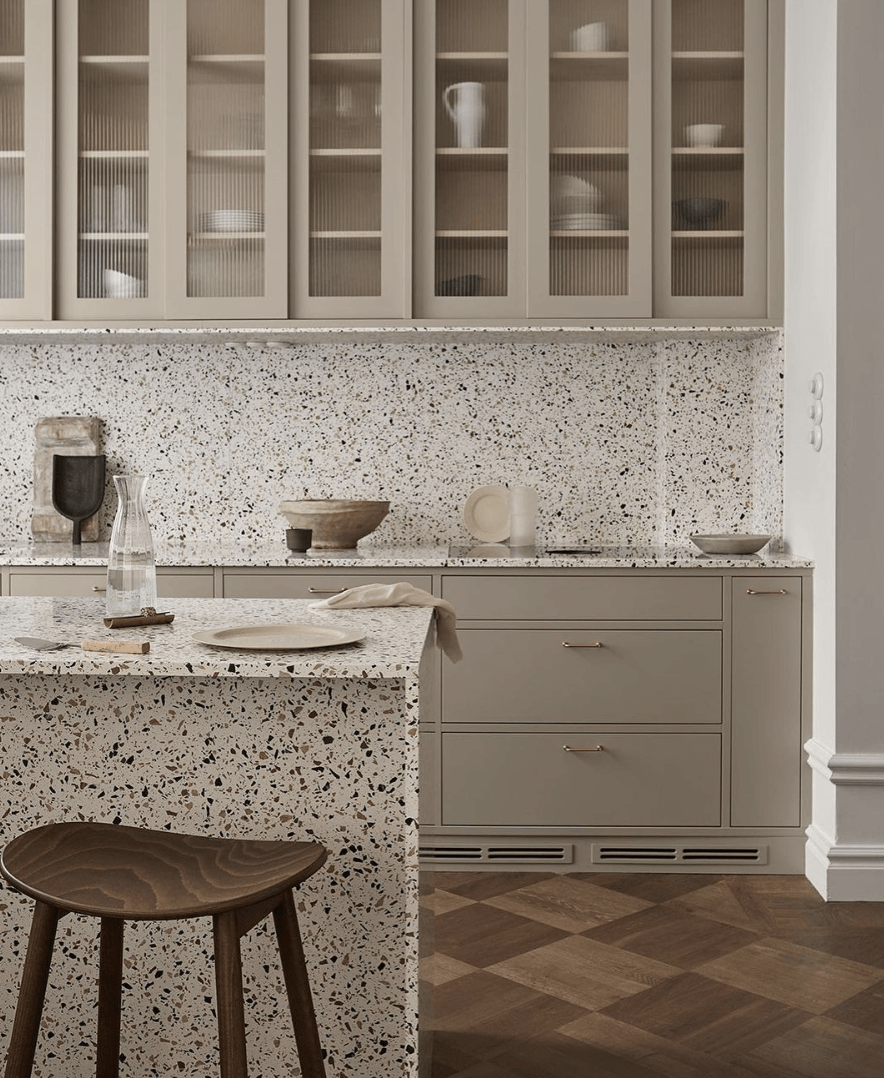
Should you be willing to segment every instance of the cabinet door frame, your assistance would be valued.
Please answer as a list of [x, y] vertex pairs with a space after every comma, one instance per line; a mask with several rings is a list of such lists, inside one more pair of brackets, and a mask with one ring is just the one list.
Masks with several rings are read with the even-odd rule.
[[265, 216], [264, 269], [265, 288], [262, 297], [200, 297], [187, 295], [187, 251], [189, 242], [187, 200], [188, 147], [187, 142], [188, 59], [187, 50], [187, 0], [164, 0], [169, 6], [165, 47], [167, 59], [166, 83], [170, 106], [182, 109], [175, 123], [170, 111], [167, 130], [168, 161], [164, 181], [168, 211], [166, 251], [166, 318], [207, 318], [225, 320], [236, 318], [286, 318], [288, 291], [288, 18], [289, 6], [285, 0], [264, 0], [265, 151], [264, 166], [264, 212]]
[[507, 290], [506, 296], [444, 297], [435, 295], [436, 219], [436, 134], [434, 118], [436, 114], [436, 0], [421, 0], [416, 9], [415, 31], [414, 184], [415, 220], [413, 297], [414, 318], [435, 320], [466, 319], [482, 323], [503, 317], [523, 319], [526, 315], [527, 233], [525, 211], [527, 194], [525, 105], [526, 97], [526, 0], [508, 0], [507, 145]]
[[402, 319], [410, 317], [411, 221], [411, 190], [408, 172], [411, 157], [411, 6], [404, 0], [380, 0], [381, 8], [381, 218], [380, 239], [381, 281], [380, 294], [372, 296], [310, 296], [310, 172], [311, 154], [310, 131], [310, 0], [293, 8], [289, 32], [292, 75], [290, 131], [291, 206], [289, 236], [291, 281], [289, 299], [290, 318], [299, 319]]
[[52, 138], [54, 105], [53, 94], [53, 0], [22, 0], [24, 22], [23, 87], [23, 178], [24, 224], [22, 297], [0, 299], [0, 318], [14, 320], [42, 320], [52, 318], [52, 246], [53, 198], [52, 175], [53, 153]]
[[743, 78], [744, 94], [743, 181], [743, 294], [739, 296], [672, 296], [672, 178], [671, 149], [673, 145], [672, 122], [672, 0], [654, 0], [654, 215], [654, 317], [667, 320], [758, 319], [768, 315], [768, 0], [744, 0], [744, 57]]
[[56, 0], [56, 100], [57, 122], [56, 259], [55, 266], [57, 315], [58, 319], [140, 320], [164, 317], [164, 279], [166, 216], [163, 179], [166, 167], [165, 126], [166, 103], [164, 73], [166, 60], [164, 24], [165, 0], [149, 0], [148, 207], [148, 271], [145, 297], [123, 299], [78, 297], [79, 221], [79, 0]]
[[628, 183], [629, 217], [627, 290], [624, 296], [554, 296], [550, 294], [551, 261], [550, 256], [550, 50], [549, 4], [529, 4], [527, 30], [528, 62], [527, 122], [529, 146], [538, 148], [528, 159], [528, 317], [588, 318], [652, 317], [652, 19], [651, 0], [628, 0], [629, 53], [628, 60]]

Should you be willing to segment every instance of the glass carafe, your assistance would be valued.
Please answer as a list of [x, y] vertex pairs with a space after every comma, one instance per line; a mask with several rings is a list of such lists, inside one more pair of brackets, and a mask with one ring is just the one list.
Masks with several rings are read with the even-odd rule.
[[147, 477], [131, 474], [113, 476], [118, 496], [118, 506], [111, 534], [108, 556], [106, 603], [107, 615], [111, 617], [139, 615], [143, 608], [156, 608], [156, 575], [153, 542], [144, 499]]

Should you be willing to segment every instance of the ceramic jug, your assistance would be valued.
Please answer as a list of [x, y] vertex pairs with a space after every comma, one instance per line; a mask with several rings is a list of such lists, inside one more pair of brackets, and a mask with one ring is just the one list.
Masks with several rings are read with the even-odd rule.
[[442, 99], [445, 108], [454, 123], [457, 148], [478, 148], [481, 144], [482, 130], [486, 116], [486, 108], [484, 98], [484, 84], [476, 82], [465, 82], [450, 85], [444, 92]]

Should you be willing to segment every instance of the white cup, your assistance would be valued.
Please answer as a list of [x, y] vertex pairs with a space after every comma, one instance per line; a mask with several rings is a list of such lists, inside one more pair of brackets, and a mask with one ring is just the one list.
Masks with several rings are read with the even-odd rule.
[[685, 144], [689, 147], [696, 148], [710, 148], [720, 145], [723, 136], [724, 124], [701, 123], [688, 125], [684, 129]]
[[536, 522], [538, 502], [536, 489], [525, 486], [514, 486], [508, 488], [508, 505], [510, 521], [510, 533], [508, 542], [510, 547], [527, 547], [534, 546], [536, 541]]
[[595, 22], [580, 26], [571, 32], [571, 46], [573, 52], [603, 52], [609, 49], [609, 25], [604, 22]]

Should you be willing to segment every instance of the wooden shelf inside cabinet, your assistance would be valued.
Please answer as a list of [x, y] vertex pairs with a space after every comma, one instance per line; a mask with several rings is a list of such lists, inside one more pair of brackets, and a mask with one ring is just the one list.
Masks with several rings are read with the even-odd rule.
[[327, 239], [344, 240], [363, 239], [380, 240], [382, 235], [380, 230], [327, 230], [323, 231], [310, 231], [310, 239]]
[[5, 242], [23, 242], [25, 238], [24, 233], [0, 233], [0, 241]]
[[436, 238], [445, 239], [465, 239], [469, 240], [478, 239], [506, 239], [508, 235], [508, 230], [498, 230], [476, 229], [474, 230], [436, 230], [435, 234]]
[[696, 81], [742, 80], [744, 74], [744, 53], [740, 51], [691, 51], [689, 52], [673, 52], [671, 56], [673, 79]]
[[552, 229], [549, 234], [551, 238], [562, 239], [619, 239], [628, 240], [629, 230], [586, 229]]
[[550, 167], [553, 172], [566, 170], [575, 167], [569, 161], [563, 169], [562, 162], [556, 158], [580, 158], [579, 167], [584, 168], [591, 168], [597, 171], [605, 171], [626, 170], [629, 166], [629, 149], [621, 147], [552, 147], [550, 151], [551, 158]]
[[218, 231], [208, 232], [202, 231], [190, 233], [190, 239], [205, 242], [211, 242], [215, 243], [223, 241], [259, 241], [263, 242], [265, 238], [265, 232], [261, 231], [250, 232], [242, 231], [228, 231], [224, 232]]
[[143, 232], [126, 231], [122, 232], [84, 232], [78, 233], [78, 239], [86, 241], [99, 242], [114, 242], [127, 241], [146, 242], [149, 238], [148, 233]]
[[681, 244], [693, 244], [705, 246], [715, 243], [725, 242], [729, 245], [736, 245], [742, 243], [745, 233], [741, 230], [704, 230], [690, 231], [678, 230], [671, 233], [672, 240]]
[[79, 60], [81, 74], [96, 79], [104, 79], [111, 78], [121, 81], [144, 81], [148, 78], [149, 64], [149, 57], [144, 55], [83, 55]]
[[349, 82], [374, 82], [380, 79], [382, 58], [380, 53], [353, 53], [314, 53], [310, 54], [311, 74], [311, 82], [334, 82], [343, 79]]
[[621, 81], [628, 79], [629, 61], [629, 52], [596, 52], [590, 53], [568, 52], [557, 52], [550, 55], [550, 80], [563, 82], [574, 81], [584, 82], [589, 81]]
[[671, 150], [673, 157], [673, 168], [681, 171], [740, 170], [744, 165], [744, 147], [719, 147], [709, 148], [675, 147]]
[[507, 79], [509, 56], [507, 52], [440, 52], [436, 54], [437, 75], [445, 80], [458, 81], [477, 80], [487, 82], [501, 82]]
[[23, 160], [25, 156], [25, 150], [0, 150], [0, 161], [9, 160]]
[[441, 169], [463, 171], [501, 171], [507, 169], [509, 150], [505, 147], [491, 147], [467, 149], [459, 148], [444, 147], [436, 149], [437, 167]]
[[237, 83], [260, 83], [264, 81], [265, 56], [261, 54], [196, 54], [189, 57], [189, 65], [217, 69], [223, 69], [224, 76], [227, 81]]
[[311, 173], [376, 173], [381, 171], [382, 161], [382, 153], [381, 148], [365, 148], [328, 149], [322, 148], [309, 150]]

